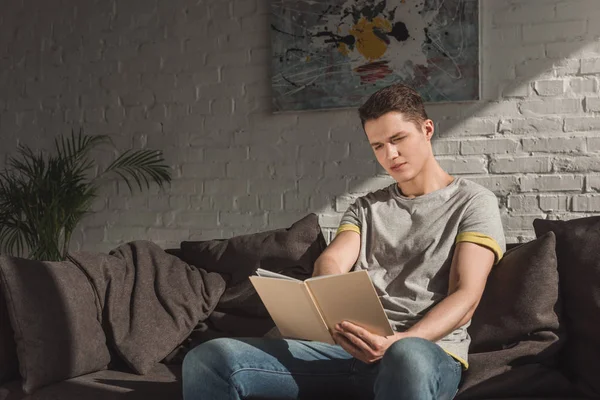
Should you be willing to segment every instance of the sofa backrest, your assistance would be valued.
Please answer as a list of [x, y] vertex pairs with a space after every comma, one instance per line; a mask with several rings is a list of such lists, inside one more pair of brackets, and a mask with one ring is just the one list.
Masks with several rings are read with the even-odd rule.
[[[14, 333], [9, 319], [7, 307], [3, 292], [0, 285], [0, 385], [9, 381], [19, 379], [19, 367], [16, 349], [16, 343], [14, 339]], [[166, 249], [167, 252], [174, 255], [179, 256], [181, 251], [180, 249]], [[517, 243], [515, 244], [507, 244], [507, 250], [521, 245]]]
[[519, 246], [523, 244], [524, 243], [507, 243], [506, 245], [506, 249], [507, 251], [511, 249]]

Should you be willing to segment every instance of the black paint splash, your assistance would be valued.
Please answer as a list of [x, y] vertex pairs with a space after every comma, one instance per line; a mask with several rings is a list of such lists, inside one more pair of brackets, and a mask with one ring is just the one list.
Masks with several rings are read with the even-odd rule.
[[309, 52], [305, 50], [298, 48], [290, 48], [286, 50], [284, 55], [279, 57], [279, 61], [282, 62], [286, 61], [290, 61], [291, 59], [290, 55], [292, 54], [296, 54], [300, 57], [308, 57], [313, 55]]
[[321, 13], [317, 19], [317, 21], [318, 21], [322, 20], [325, 15], [332, 9], [333, 5], [329, 5], [326, 10], [325, 10]]
[[315, 37], [321, 37], [326, 36], [330, 38], [325, 40], [325, 43], [334, 43], [337, 45], [341, 43], [345, 44], [352, 49], [356, 41], [355, 37], [352, 35], [341, 36], [328, 31], [322, 31], [312, 35]]
[[410, 35], [406, 26], [403, 22], [399, 21], [395, 22], [391, 31], [388, 35], [393, 37], [400, 42], [408, 40], [410, 36]]
[[288, 32], [286, 32], [278, 28], [273, 24], [271, 24], [271, 29], [277, 32], [285, 34], [291, 36], [299, 38], [303, 38], [306, 36], [302, 35], [299, 35]]
[[[381, 17], [393, 23], [392, 30], [388, 33], [380, 28], [374, 28], [373, 33], [384, 42], [389, 45], [391, 36], [399, 42], [407, 41], [410, 37], [406, 24], [401, 21], [394, 22], [396, 13], [398, 6], [389, 11], [385, 11], [387, 4], [387, 0], [382, 0], [373, 4], [357, 5], [352, 5], [343, 10], [338, 29], [347, 17], [352, 17], [353, 24], [357, 24], [362, 17], [371, 22], [377, 17]], [[332, 39], [328, 40], [327, 43], [334, 43], [337, 45], [341, 42], [349, 46], [352, 50], [356, 39], [350, 35], [343, 37], [335, 35]], [[327, 31], [317, 32], [316, 36], [328, 36], [332, 35]], [[323, 17], [320, 14], [319, 18]], [[354, 38], [351, 41], [350, 37]]]
[[[450, 56], [447, 52], [440, 48], [436, 46], [432, 46], [433, 42], [429, 33], [429, 29], [427, 28], [428, 27], [424, 28], [425, 39], [423, 47], [425, 47], [426, 50], [430, 51], [436, 49], [446, 58], [450, 58]], [[428, 25], [431, 26], [431, 24]]]

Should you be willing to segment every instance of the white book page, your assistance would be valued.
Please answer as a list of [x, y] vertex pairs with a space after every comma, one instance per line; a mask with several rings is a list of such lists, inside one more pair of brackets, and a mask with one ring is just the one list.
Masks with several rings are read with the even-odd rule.
[[263, 269], [259, 268], [256, 270], [256, 274], [261, 277], [275, 278], [278, 279], [284, 279], [293, 281], [300, 282], [300, 280], [284, 275], [270, 271]]

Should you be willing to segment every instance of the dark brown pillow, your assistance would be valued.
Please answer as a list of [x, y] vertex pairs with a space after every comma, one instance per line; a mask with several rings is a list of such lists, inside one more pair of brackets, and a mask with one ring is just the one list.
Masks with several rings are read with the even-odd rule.
[[186, 262], [210, 272], [217, 272], [228, 278], [227, 288], [215, 309], [222, 312], [239, 315], [265, 317], [270, 316], [248, 279], [259, 267], [303, 280], [311, 276], [314, 263], [326, 246], [316, 213], [311, 213], [287, 228], [273, 230], [223, 239], [198, 242], [185, 241], [181, 243], [181, 251], [176, 255]]
[[75, 265], [69, 262], [41, 262], [12, 257], [0, 256], [0, 279], [3, 293], [5, 294], [10, 321], [15, 333], [20, 372], [23, 379], [23, 390], [27, 393], [31, 393], [41, 386], [73, 377], [104, 369], [110, 361], [105, 336], [100, 324], [100, 310], [91, 286], [86, 277]]
[[469, 352], [476, 353], [498, 350], [516, 344], [524, 339], [533, 340], [537, 334], [545, 334], [549, 332], [559, 335], [559, 326], [558, 277], [554, 234], [549, 234], [508, 251], [490, 273], [481, 301], [473, 317], [469, 330], [472, 340]]
[[600, 217], [596, 216], [565, 221], [535, 219], [533, 224], [537, 237], [551, 231], [556, 235], [556, 249], [561, 292], [564, 306], [564, 317], [568, 338], [563, 353], [566, 367], [579, 388], [592, 397], [600, 397], [600, 250]]
[[464, 399], [570, 394], [574, 391], [567, 379], [557, 370], [558, 353], [563, 343], [563, 335], [559, 323], [560, 307], [554, 233], [548, 234], [508, 251], [490, 274], [480, 303], [473, 317], [469, 332], [472, 338], [469, 357], [470, 368], [466, 371], [459, 398]]
[[9, 381], [18, 379], [19, 375], [18, 368], [19, 368], [16, 350], [16, 344], [14, 338], [14, 332], [10, 323], [7, 307], [3, 292], [0, 286], [0, 385]]

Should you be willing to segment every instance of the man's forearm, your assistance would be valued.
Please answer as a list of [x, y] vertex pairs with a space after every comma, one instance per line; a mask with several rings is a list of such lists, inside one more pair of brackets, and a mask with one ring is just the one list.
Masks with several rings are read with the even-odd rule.
[[339, 264], [333, 257], [321, 256], [317, 260], [314, 265], [314, 270], [312, 276], [318, 276], [338, 274], [345, 272]]
[[433, 308], [417, 323], [400, 335], [404, 337], [406, 334], [417, 337], [423, 338], [435, 342], [445, 337], [452, 332], [469, 321], [477, 304], [470, 293], [459, 290], [448, 296]]

